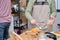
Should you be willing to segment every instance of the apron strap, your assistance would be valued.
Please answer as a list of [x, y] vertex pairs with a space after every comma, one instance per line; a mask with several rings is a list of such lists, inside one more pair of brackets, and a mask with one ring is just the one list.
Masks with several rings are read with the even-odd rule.
[[[36, 3], [37, 1], [37, 0], [34, 2]], [[46, 2], [48, 1], [46, 0], [45, 0]]]
[[35, 5], [45, 5], [43, 4], [47, 5], [48, 4], [47, 0], [41, 2], [37, 2], [37, 0], [36, 0], [34, 4]]
[[45, 0], [46, 2], [48, 1], [46, 0]]

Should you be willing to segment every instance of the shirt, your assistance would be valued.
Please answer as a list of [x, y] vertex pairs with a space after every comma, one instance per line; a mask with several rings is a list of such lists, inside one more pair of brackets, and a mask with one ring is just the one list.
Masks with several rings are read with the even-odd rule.
[[[26, 8], [25, 15], [28, 20], [34, 19], [33, 18], [31, 15], [32, 11], [31, 11], [34, 4], [36, 0], [29, 0], [28, 4]], [[46, 1], [50, 4], [49, 5], [51, 11], [51, 15], [55, 17], [56, 15], [56, 9], [55, 4], [55, 0], [48, 0]], [[37, 0], [37, 2], [44, 1], [46, 0]]]
[[11, 11], [11, 0], [0, 0], [0, 23], [7, 22], [11, 22], [12, 18]]

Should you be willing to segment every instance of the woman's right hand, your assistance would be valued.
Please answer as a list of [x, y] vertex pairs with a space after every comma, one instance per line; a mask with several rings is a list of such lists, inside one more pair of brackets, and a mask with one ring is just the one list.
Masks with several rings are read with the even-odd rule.
[[35, 25], [39, 23], [35, 20], [33, 19], [29, 22], [33, 25]]

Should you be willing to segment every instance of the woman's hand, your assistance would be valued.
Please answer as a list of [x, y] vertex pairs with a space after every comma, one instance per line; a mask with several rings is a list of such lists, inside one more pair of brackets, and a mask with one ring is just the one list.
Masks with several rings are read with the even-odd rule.
[[31, 24], [36, 25], [38, 22], [34, 19], [33, 18], [30, 22]]
[[51, 16], [50, 19], [47, 24], [49, 25], [53, 25], [55, 21], [55, 17], [53, 16]]

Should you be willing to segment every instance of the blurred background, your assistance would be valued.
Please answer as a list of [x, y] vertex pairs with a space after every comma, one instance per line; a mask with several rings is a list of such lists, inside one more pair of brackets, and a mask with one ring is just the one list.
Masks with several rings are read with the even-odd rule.
[[[10, 32], [11, 30], [14, 31], [19, 34], [24, 31], [22, 31], [22, 30], [26, 31], [24, 30], [28, 29], [28, 25], [27, 27], [28, 23], [27, 20], [24, 14], [25, 12], [26, 7], [29, 0], [11, 0], [12, 6], [12, 13], [13, 17], [12, 18], [12, 22], [10, 26]], [[55, 21], [54, 25], [53, 26], [53, 31], [57, 31], [60, 30], [60, 0], [55, 0], [56, 6], [57, 15]]]

